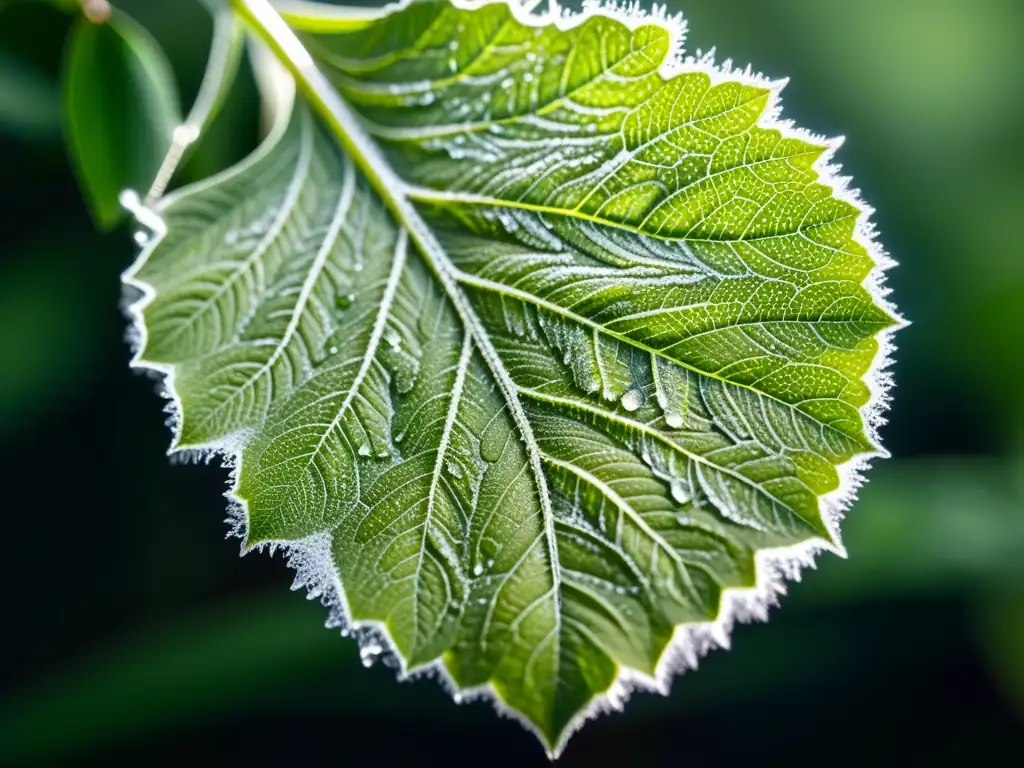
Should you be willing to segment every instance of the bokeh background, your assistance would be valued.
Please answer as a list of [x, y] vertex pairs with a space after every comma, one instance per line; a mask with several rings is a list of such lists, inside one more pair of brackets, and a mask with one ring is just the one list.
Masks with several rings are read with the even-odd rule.
[[[844, 527], [850, 559], [826, 558], [793, 587], [769, 623], [739, 626], [731, 653], [715, 652], [675, 683], [669, 699], [637, 694], [624, 712], [590, 724], [572, 740], [561, 765], [670, 765], [711, 761], [813, 762], [1012, 763], [1024, 731], [1024, 261], [1020, 236], [1024, 218], [1024, 2], [1004, 0], [670, 0], [690, 20], [690, 48], [709, 48], [774, 77], [792, 76], [784, 96], [785, 115], [816, 132], [849, 137], [838, 158], [874, 207], [884, 243], [901, 265], [888, 274], [894, 300], [913, 324], [899, 334], [892, 415], [882, 434], [894, 457], [877, 465]], [[481, 704], [457, 706], [434, 682], [396, 683], [390, 668], [363, 669], [353, 642], [323, 628], [324, 609], [287, 589], [291, 577], [281, 557], [238, 557], [238, 540], [225, 539], [223, 468], [173, 465], [163, 455], [170, 439], [154, 381], [129, 372], [119, 277], [135, 251], [127, 228], [102, 236], [92, 226], [62, 145], [59, 74], [70, 16], [37, 2], [0, 2], [0, 509], [5, 522], [0, 680], [0, 763], [295, 761], [541, 765], [546, 761], [533, 737]], [[196, 0], [115, 0], [150, 29], [170, 55], [186, 106], [198, 88], [210, 33], [209, 19]], [[242, 158], [258, 141], [258, 102], [247, 75], [179, 180], [195, 179]]]

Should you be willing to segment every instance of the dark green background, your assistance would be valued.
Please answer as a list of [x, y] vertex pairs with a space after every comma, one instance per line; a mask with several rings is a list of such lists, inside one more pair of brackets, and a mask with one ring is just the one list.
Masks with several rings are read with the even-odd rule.
[[[1024, 4], [1017, 0], [685, 0], [692, 49], [710, 46], [773, 77], [790, 76], [784, 115], [817, 132], [849, 137], [838, 158], [874, 207], [884, 244], [901, 265], [888, 274], [894, 300], [914, 324], [899, 335], [891, 420], [882, 432], [894, 458], [878, 464], [844, 528], [850, 560], [827, 557], [794, 586], [769, 624], [739, 626], [731, 653], [717, 652], [676, 682], [669, 700], [637, 694], [623, 713], [601, 718], [572, 740], [561, 765], [663, 765], [758, 761], [774, 764], [886, 761], [931, 764], [1013, 763], [1024, 728], [1024, 259], [1020, 243], [1024, 211]], [[128, 372], [119, 276], [134, 256], [130, 233], [95, 234], [61, 144], [58, 73], [69, 17], [39, 4], [0, 2], [0, 509], [4, 520], [0, 761], [106, 763], [115, 758], [164, 763], [317, 759], [337, 765], [375, 763], [543, 764], [542, 750], [528, 733], [479, 704], [458, 707], [432, 682], [395, 683], [391, 669], [361, 667], [354, 643], [322, 628], [325, 610], [286, 590], [291, 578], [281, 557], [237, 557], [238, 540], [225, 540], [225, 471], [212, 465], [174, 466], [164, 456], [169, 437], [154, 381]], [[201, 77], [210, 25], [196, 0], [123, 0], [116, 4], [147, 25], [171, 55], [187, 105]], [[241, 158], [258, 140], [257, 103], [247, 78], [180, 179], [194, 179]]]

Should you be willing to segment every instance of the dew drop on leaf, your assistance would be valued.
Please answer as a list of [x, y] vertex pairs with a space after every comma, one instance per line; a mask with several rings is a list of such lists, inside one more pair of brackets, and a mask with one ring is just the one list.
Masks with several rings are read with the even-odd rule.
[[622, 396], [621, 401], [622, 407], [626, 410], [632, 412], [637, 410], [643, 404], [643, 396], [637, 389], [630, 389]]
[[486, 461], [492, 463], [499, 461], [504, 447], [507, 433], [503, 430], [503, 426], [497, 418], [484, 433], [480, 442], [480, 449], [481, 457]]
[[678, 503], [683, 504], [690, 500], [690, 495], [686, 486], [686, 485], [678, 481], [674, 481], [670, 483], [670, 488], [673, 499]]

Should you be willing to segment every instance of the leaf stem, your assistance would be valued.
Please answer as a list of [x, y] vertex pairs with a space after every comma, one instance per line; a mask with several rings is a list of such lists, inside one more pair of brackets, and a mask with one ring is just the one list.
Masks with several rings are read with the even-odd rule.
[[185, 122], [174, 130], [171, 145], [146, 196], [146, 205], [150, 205], [163, 195], [174, 174], [184, 160], [193, 144], [214, 120], [225, 100], [238, 69], [244, 41], [243, 28], [230, 8], [215, 13], [213, 35], [209, 57], [199, 91]]

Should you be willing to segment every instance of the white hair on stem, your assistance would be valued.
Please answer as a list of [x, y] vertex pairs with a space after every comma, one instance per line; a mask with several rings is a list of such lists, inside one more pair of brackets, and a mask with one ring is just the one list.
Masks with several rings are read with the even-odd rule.
[[[686, 72], [704, 72], [714, 83], [737, 82], [769, 89], [768, 103], [757, 125], [779, 131], [781, 135], [827, 147], [814, 166], [820, 184], [831, 187], [833, 196], [861, 210], [853, 239], [867, 251], [875, 265], [864, 284], [875, 301], [898, 322], [875, 337], [880, 348], [863, 380], [872, 394], [863, 412], [869, 440], [877, 448], [871, 453], [859, 455], [839, 466], [839, 488], [820, 498], [822, 516], [834, 543], [818, 538], [793, 546], [758, 551], [755, 556], [755, 587], [723, 590], [718, 617], [713, 621], [677, 626], [652, 676], [621, 665], [612, 684], [575, 716], [548, 754], [553, 760], [562, 752], [570, 736], [587, 720], [607, 711], [620, 710], [633, 690], [667, 693], [674, 676], [697, 666], [701, 657], [714, 647], [727, 647], [735, 622], [762, 621], [784, 592], [786, 580], [799, 580], [802, 569], [814, 565], [814, 557], [825, 549], [845, 557], [838, 526], [864, 480], [862, 473], [872, 459], [887, 456], [877, 437], [889, 399], [892, 335], [906, 325], [887, 298], [889, 292], [884, 283], [884, 272], [895, 265], [879, 243], [869, 207], [832, 160], [844, 138], [830, 139], [804, 131], [781, 117], [781, 92], [787, 80], [769, 80], [748, 66], [737, 69], [730, 60], [715, 62], [714, 51], [686, 57], [683, 48], [687, 28], [682, 16], [656, 4], [646, 11], [638, 2], [621, 3], [586, 0], [580, 13], [569, 13], [550, 0], [507, 1], [515, 19], [526, 25], [571, 29], [594, 17], [606, 17], [632, 29], [655, 23], [670, 33], [671, 49], [658, 71], [665, 80]], [[309, 599], [319, 599], [328, 609], [327, 626], [356, 637], [366, 665], [379, 656], [398, 669], [399, 680], [435, 676], [457, 702], [488, 699], [500, 714], [514, 718], [545, 742], [543, 735], [530, 721], [506, 705], [492, 684], [460, 689], [440, 660], [409, 669], [380, 621], [352, 621], [339, 571], [333, 560], [329, 530], [298, 541], [273, 541], [242, 548], [242, 555], [254, 550], [282, 551], [296, 574], [292, 590], [306, 589]], [[250, 522], [246, 503], [235, 494], [245, 435], [235, 435], [215, 443], [182, 449], [177, 447], [181, 422], [181, 402], [174, 385], [174, 366], [141, 360], [147, 336], [143, 313], [156, 294], [135, 276], [167, 231], [160, 213], [176, 198], [175, 194], [147, 206], [132, 192], [126, 192], [121, 200], [147, 232], [137, 238], [144, 248], [136, 263], [123, 274], [123, 282], [140, 294], [126, 309], [132, 325], [128, 335], [135, 352], [131, 367], [160, 377], [173, 440], [168, 453], [184, 460], [207, 461], [218, 455], [230, 473], [228, 535], [245, 538]], [[240, 165], [252, 164], [273, 146], [286, 121], [279, 118], [264, 145]], [[507, 0], [449, 0], [456, 9], [473, 10]], [[400, 10], [417, 0], [403, 0], [375, 12], [382, 16]], [[317, 3], [291, 2], [294, 12], [309, 12]], [[220, 174], [190, 188], [213, 186]], [[285, 88], [284, 101], [292, 99], [295, 89]], [[281, 98], [280, 83], [272, 97]], [[275, 109], [278, 118], [289, 110]], [[359, 10], [360, 18], [374, 12]]]

